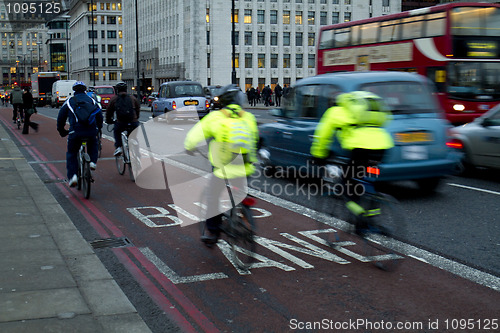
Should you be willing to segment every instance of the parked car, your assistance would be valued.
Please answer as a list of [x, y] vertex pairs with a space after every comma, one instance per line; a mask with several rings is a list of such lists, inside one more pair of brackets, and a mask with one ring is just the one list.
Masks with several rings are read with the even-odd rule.
[[211, 109], [220, 109], [221, 105], [219, 101], [219, 96], [220, 92], [223, 87], [224, 86], [216, 85], [211, 85], [211, 86], [204, 87], [206, 96], [210, 101]]
[[[310, 149], [315, 129], [323, 113], [330, 107], [335, 105], [336, 98], [340, 93], [360, 90], [369, 91], [382, 97], [392, 112], [394, 118], [385, 126], [394, 139], [395, 145], [385, 156], [380, 166], [380, 174], [375, 181], [388, 181], [415, 180], [424, 190], [434, 190], [438, 185], [441, 178], [455, 172], [462, 153], [446, 145], [451, 139], [448, 134], [451, 126], [444, 118], [438, 102], [433, 93], [433, 87], [428, 79], [417, 74], [400, 72], [376, 72], [331, 73], [299, 80], [292, 88], [283, 102], [283, 107], [270, 112], [278, 118], [276, 122], [260, 125], [259, 154], [263, 168], [272, 168], [278, 166], [310, 167]], [[338, 141], [334, 138], [331, 149], [335, 157], [348, 162], [348, 152], [343, 150]]]
[[477, 118], [472, 122], [452, 129], [452, 136], [455, 140], [452, 144], [457, 148], [462, 150], [464, 153], [461, 166], [463, 171], [468, 171], [472, 170], [476, 167], [484, 167], [500, 169], [500, 103], [488, 112]]
[[147, 97], [147, 101], [148, 107], [151, 107], [152, 106], [152, 102], [156, 99], [158, 98], [158, 92], [154, 92], [152, 93]]
[[115, 89], [113, 86], [109, 85], [104, 85], [102, 86], [96, 86], [92, 88], [94, 88], [97, 95], [100, 96], [102, 109], [105, 110], [109, 104], [110, 101], [112, 97], [116, 95]]
[[158, 98], [152, 102], [151, 110], [154, 118], [163, 114], [168, 124], [177, 119], [201, 118], [208, 114], [210, 106], [210, 102], [206, 97], [202, 86], [200, 83], [193, 81], [172, 81], [170, 82], [165, 82], [160, 86]]

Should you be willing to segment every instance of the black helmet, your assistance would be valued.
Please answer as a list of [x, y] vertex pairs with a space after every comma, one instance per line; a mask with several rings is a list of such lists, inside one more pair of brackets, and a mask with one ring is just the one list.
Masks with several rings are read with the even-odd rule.
[[74, 91], [80, 91], [84, 92], [87, 88], [87, 87], [85, 83], [81, 81], [78, 81], [74, 83], [72, 87]]
[[121, 81], [116, 84], [115, 88], [117, 92], [126, 92], [127, 90], [127, 84], [125, 82]]
[[230, 84], [222, 88], [220, 93], [219, 96], [220, 103], [222, 107], [224, 107], [230, 104], [236, 104], [240, 105], [241, 103], [239, 96], [241, 90], [238, 86], [234, 84]]

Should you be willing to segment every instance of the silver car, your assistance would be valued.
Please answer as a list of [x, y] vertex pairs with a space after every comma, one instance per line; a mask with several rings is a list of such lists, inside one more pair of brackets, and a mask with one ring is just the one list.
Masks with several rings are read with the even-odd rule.
[[486, 113], [472, 122], [452, 129], [452, 136], [454, 139], [453, 145], [457, 148], [461, 149], [464, 153], [462, 164], [464, 171], [470, 170], [476, 167], [484, 167], [500, 169], [500, 104], [499, 104]]

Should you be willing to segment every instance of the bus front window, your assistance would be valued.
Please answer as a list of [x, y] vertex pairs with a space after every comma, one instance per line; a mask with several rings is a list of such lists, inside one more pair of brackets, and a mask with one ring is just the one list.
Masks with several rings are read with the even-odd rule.
[[448, 86], [447, 91], [451, 98], [455, 98], [469, 100], [496, 100], [500, 99], [500, 63], [459, 62], [450, 63], [448, 73]]

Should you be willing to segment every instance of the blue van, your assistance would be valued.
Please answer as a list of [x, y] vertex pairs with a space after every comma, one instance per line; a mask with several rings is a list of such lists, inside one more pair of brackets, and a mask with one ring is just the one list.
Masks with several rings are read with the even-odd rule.
[[[315, 129], [324, 112], [335, 104], [336, 98], [341, 93], [360, 90], [368, 91], [382, 97], [392, 112], [394, 118], [387, 125], [387, 129], [392, 135], [395, 145], [385, 156], [380, 167], [380, 175], [376, 181], [390, 181], [415, 180], [424, 190], [434, 190], [442, 178], [455, 172], [462, 154], [447, 145], [451, 140], [449, 131], [451, 127], [434, 95], [433, 86], [427, 78], [414, 73], [374, 71], [365, 72], [330, 73], [307, 78], [298, 81], [284, 99], [282, 108], [272, 110], [271, 114], [277, 117], [277, 122], [260, 125], [259, 157], [261, 165], [268, 170], [277, 166], [286, 167], [309, 167], [311, 158], [310, 149]], [[340, 144], [334, 139], [331, 149], [335, 157], [348, 161], [348, 152], [341, 149]]]

